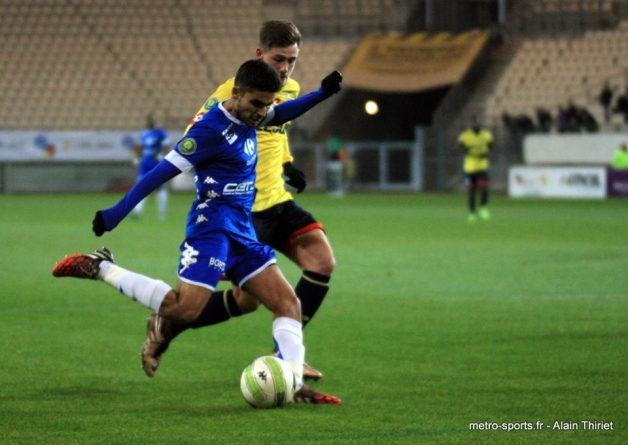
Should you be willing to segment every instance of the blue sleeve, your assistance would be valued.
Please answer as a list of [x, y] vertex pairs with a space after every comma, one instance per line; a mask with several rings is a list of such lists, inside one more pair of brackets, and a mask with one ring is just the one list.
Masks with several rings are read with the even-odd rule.
[[108, 209], [103, 210], [102, 214], [105, 224], [106, 229], [110, 231], [114, 229], [133, 209], [138, 203], [161, 185], [181, 173], [179, 169], [167, 160], [164, 159], [138, 181], [120, 201], [114, 206]]
[[286, 101], [275, 107], [269, 121], [266, 121], [259, 126], [271, 125], [270, 126], [280, 125], [298, 117], [308, 111], [316, 105], [331, 96], [331, 94], [324, 91], [322, 87], [315, 91], [302, 96], [294, 100]]

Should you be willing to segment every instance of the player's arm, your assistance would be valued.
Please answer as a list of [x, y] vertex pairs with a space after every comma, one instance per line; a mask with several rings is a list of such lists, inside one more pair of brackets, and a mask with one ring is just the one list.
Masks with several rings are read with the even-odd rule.
[[270, 109], [264, 119], [260, 122], [259, 126], [276, 125], [280, 125], [298, 117], [312, 108], [319, 103], [337, 93], [341, 90], [342, 75], [339, 71], [334, 71], [323, 79], [321, 83], [321, 87], [317, 90], [302, 96], [296, 99], [284, 102], [277, 106]]
[[94, 219], [92, 228], [96, 236], [102, 236], [104, 232], [113, 230], [133, 209], [139, 202], [164, 183], [173, 178], [182, 172], [179, 168], [169, 161], [167, 156], [155, 166], [150, 172], [143, 176], [119, 202], [113, 207], [103, 210], [97, 211]]
[[493, 145], [493, 138], [491, 134], [487, 133], [486, 142], [485, 141], [486, 149], [478, 156], [483, 159], [488, 158]]

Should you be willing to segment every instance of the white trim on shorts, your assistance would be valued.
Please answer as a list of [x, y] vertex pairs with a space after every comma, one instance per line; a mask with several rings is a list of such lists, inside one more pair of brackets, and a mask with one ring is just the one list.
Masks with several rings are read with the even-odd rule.
[[187, 279], [182, 277], [181, 275], [177, 274], [178, 278], [179, 279], [184, 282], [188, 284], [193, 285], [211, 290], [212, 292], [215, 290], [215, 286], [200, 282]]
[[244, 284], [246, 281], [260, 273], [272, 264], [276, 264], [277, 263], [276, 258], [272, 258], [266, 263], [245, 277], [238, 283], [238, 287], [242, 288]]

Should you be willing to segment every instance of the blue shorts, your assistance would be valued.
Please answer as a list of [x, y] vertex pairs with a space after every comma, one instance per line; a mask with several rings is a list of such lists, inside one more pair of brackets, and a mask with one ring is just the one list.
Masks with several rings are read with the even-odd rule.
[[276, 263], [276, 259], [273, 249], [257, 241], [228, 232], [213, 232], [200, 238], [186, 239], [180, 246], [181, 253], [178, 271], [179, 278], [184, 282], [213, 290], [223, 274], [227, 274], [232, 282], [236, 283], [240, 287], [250, 278], [256, 275], [270, 265]]

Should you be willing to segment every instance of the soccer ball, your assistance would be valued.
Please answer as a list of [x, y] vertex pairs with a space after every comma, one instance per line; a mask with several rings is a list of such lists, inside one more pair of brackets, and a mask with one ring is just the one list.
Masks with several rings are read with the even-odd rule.
[[256, 359], [243, 370], [240, 381], [241, 391], [245, 399], [252, 407], [259, 408], [271, 408], [283, 406], [292, 402], [294, 393], [296, 389], [296, 383], [294, 375], [288, 363], [281, 359], [271, 356], [264, 356]]

